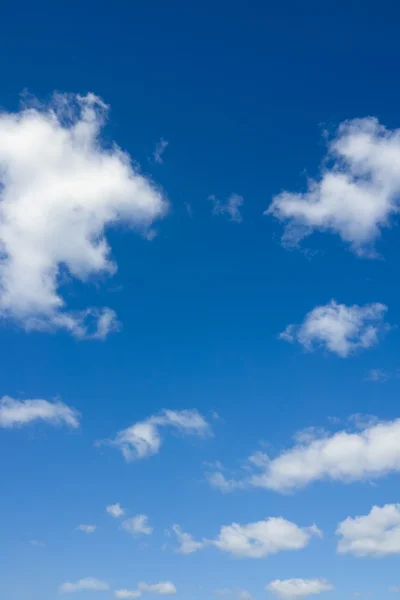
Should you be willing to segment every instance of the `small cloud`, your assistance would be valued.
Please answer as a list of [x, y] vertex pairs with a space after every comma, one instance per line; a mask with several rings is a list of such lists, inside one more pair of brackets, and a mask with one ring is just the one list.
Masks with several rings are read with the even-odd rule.
[[312, 350], [316, 348], [322, 348], [339, 356], [345, 358], [358, 350], [372, 347], [378, 343], [380, 335], [391, 327], [383, 320], [388, 307], [380, 303], [373, 303], [362, 306], [354, 305], [350, 307], [332, 300], [328, 304], [316, 307], [307, 314], [303, 322], [299, 325], [291, 324], [279, 335], [280, 339], [292, 343], [297, 342], [307, 350]]
[[159, 164], [163, 164], [163, 155], [166, 150], [168, 146], [169, 142], [163, 138], [162, 138], [157, 142], [153, 155], [153, 159], [155, 163]]
[[389, 372], [385, 371], [382, 369], [371, 369], [365, 378], [365, 381], [376, 382], [385, 382], [389, 380], [391, 376]]
[[117, 504], [108, 505], [106, 508], [106, 512], [115, 518], [119, 518], [125, 514], [125, 510], [121, 507], [119, 503], [115, 503]]
[[119, 589], [114, 592], [114, 597], [120, 599], [125, 600], [135, 598], [137, 598], [141, 596], [141, 591], [137, 589], [138, 590], [136, 590]]
[[209, 424], [197, 410], [164, 410], [119, 432], [114, 440], [106, 440], [97, 444], [107, 444], [119, 448], [126, 460], [129, 461], [143, 459], [158, 453], [162, 443], [161, 431], [168, 429], [174, 430], [182, 434], [203, 437], [209, 435], [211, 430]]
[[55, 426], [65, 425], [73, 429], [79, 428], [79, 412], [72, 408], [61, 402], [51, 402], [41, 399], [29, 399], [21, 401], [12, 398], [8, 396], [3, 396], [0, 400], [0, 428], [11, 428], [24, 426], [36, 421], [42, 421]]
[[213, 203], [212, 214], [215, 216], [227, 216], [230, 221], [238, 223], [242, 222], [243, 218], [240, 210], [244, 203], [244, 198], [236, 194], [231, 194], [226, 202], [222, 202], [214, 195], [209, 196], [209, 200]]
[[133, 517], [122, 522], [121, 528], [128, 533], [134, 536], [140, 535], [141, 534], [145, 535], [149, 535], [153, 532], [153, 528], [148, 525], [148, 516], [140, 514]]
[[109, 590], [110, 586], [105, 582], [92, 577], [86, 577], [88, 578], [81, 579], [76, 582], [66, 582], [60, 585], [59, 590], [60, 593], [72, 593], [84, 591], [105, 591]]
[[175, 595], [177, 591], [175, 585], [169, 581], [164, 581], [166, 582], [161, 582], [153, 584], [148, 584], [143, 582], [139, 583], [138, 589], [140, 590], [158, 594], [163, 595]]

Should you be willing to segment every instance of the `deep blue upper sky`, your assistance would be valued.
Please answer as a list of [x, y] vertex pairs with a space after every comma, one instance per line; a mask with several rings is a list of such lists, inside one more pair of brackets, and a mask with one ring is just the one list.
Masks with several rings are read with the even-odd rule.
[[[106, 232], [118, 270], [114, 276], [64, 282], [61, 293], [72, 307], [111, 306], [123, 327], [105, 340], [78, 340], [64, 332], [28, 332], [6, 318], [0, 331], [2, 352], [0, 396], [53, 400], [57, 397], [82, 412], [82, 429], [72, 433], [43, 424], [0, 430], [2, 465], [0, 504], [0, 597], [10, 600], [54, 600], [59, 584], [92, 576], [109, 582], [112, 589], [133, 589], [138, 582], [173, 581], [181, 598], [204, 599], [220, 588], [248, 589], [256, 600], [266, 597], [264, 586], [275, 579], [324, 577], [337, 587], [326, 595], [334, 600], [359, 592], [389, 599], [388, 586], [400, 585], [395, 555], [380, 560], [335, 554], [335, 528], [345, 517], [368, 514], [372, 507], [399, 502], [397, 474], [372, 482], [318, 482], [287, 496], [263, 489], [239, 490], [228, 496], [208, 486], [204, 464], [218, 460], [232, 471], [264, 442], [273, 457], [291, 445], [294, 432], [313, 426], [333, 427], [329, 420], [363, 412], [387, 421], [399, 418], [398, 344], [399, 340], [398, 229], [394, 218], [376, 243], [381, 258], [372, 260], [356, 256], [337, 234], [315, 232], [303, 242], [301, 251], [281, 247], [282, 224], [263, 213], [280, 190], [305, 191], [308, 177], [317, 177], [326, 151], [325, 130], [332, 134], [343, 120], [373, 116], [390, 129], [400, 128], [398, 65], [398, 3], [322, 2], [126, 2], [2, 3], [0, 10], [0, 105], [5, 112], [17, 112], [24, 89], [45, 103], [54, 92], [95, 93], [111, 107], [104, 133], [105, 144], [114, 141], [141, 165], [142, 172], [161, 187], [170, 203], [170, 214], [157, 224], [158, 237], [148, 242], [124, 225]], [[344, 359], [323, 349], [311, 353], [277, 338], [287, 325], [302, 322], [307, 312], [333, 299], [348, 306], [379, 302], [388, 306], [386, 321], [395, 326], [375, 345]], [[299, 552], [285, 552], [256, 560], [231, 558], [213, 548], [184, 556], [173, 552], [173, 542], [162, 533], [176, 522], [197, 539], [215, 537], [222, 525], [258, 521], [276, 515], [306, 527], [315, 522], [326, 535]], [[214, 436], [200, 441], [166, 435], [160, 455], [128, 465], [116, 450], [93, 444], [164, 409], [196, 409], [213, 424]], [[155, 528], [149, 542], [130, 538], [105, 512], [106, 505], [119, 501], [131, 515], [145, 513]], [[224, 201], [234, 192], [244, 198], [241, 224], [212, 214], [211, 194]], [[169, 141], [160, 165], [151, 158], [159, 138]], [[98, 530], [88, 537], [73, 530], [80, 523], [96, 523]], [[366, 381], [374, 368], [391, 374], [387, 382]], [[31, 546], [30, 540], [39, 540], [44, 546]]]

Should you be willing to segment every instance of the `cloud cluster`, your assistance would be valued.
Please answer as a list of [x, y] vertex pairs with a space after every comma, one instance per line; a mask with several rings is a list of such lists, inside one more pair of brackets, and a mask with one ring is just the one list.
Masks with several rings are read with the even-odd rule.
[[337, 534], [341, 536], [338, 545], [338, 552], [351, 554], [361, 557], [369, 556], [374, 557], [378, 557], [396, 554], [400, 554], [400, 504], [388, 504], [382, 507], [374, 506], [368, 515], [358, 516], [354, 518], [349, 517], [340, 523], [337, 529]]
[[66, 425], [74, 429], [79, 428], [79, 413], [62, 402], [50, 402], [46, 400], [40, 399], [17, 400], [7, 396], [0, 398], [0, 428], [8, 428], [19, 427], [37, 421], [43, 421], [53, 425]]
[[255, 462], [249, 460], [248, 467], [258, 470], [239, 479], [227, 479], [221, 471], [208, 475], [210, 484], [225, 492], [240, 488], [258, 487], [281, 492], [289, 492], [306, 486], [318, 480], [329, 480], [345, 482], [379, 478], [391, 473], [400, 472], [400, 419], [380, 422], [371, 417], [365, 418], [355, 415], [352, 420], [357, 431], [342, 430], [335, 433], [329, 433], [318, 428], [310, 428], [296, 437], [297, 442], [294, 446], [271, 459], [265, 454]]
[[61, 294], [61, 287], [69, 277], [86, 282], [96, 275], [113, 274], [116, 270], [105, 234], [107, 228], [123, 224], [145, 232], [156, 219], [165, 215], [167, 204], [160, 191], [133, 166], [129, 156], [116, 145], [102, 146], [100, 135], [107, 116], [108, 108], [101, 99], [92, 94], [84, 96], [56, 94], [49, 106], [24, 107], [17, 113], [0, 112], [0, 317], [13, 319], [28, 330], [44, 330], [65, 329], [78, 338], [103, 338], [119, 326], [114, 311], [109, 308], [70, 310]]
[[346, 357], [358, 350], [368, 348], [376, 344], [380, 333], [385, 330], [384, 317], [387, 307], [379, 303], [368, 304], [363, 306], [346, 306], [333, 300], [326, 305], [318, 306], [307, 314], [302, 324], [298, 325], [290, 324], [280, 336], [281, 339], [291, 342], [298, 341], [307, 351], [319, 346], [342, 357]]
[[211, 540], [204, 539], [200, 542], [196, 542], [190, 534], [183, 533], [179, 527], [175, 525], [173, 529], [180, 543], [179, 552], [186, 554], [194, 552], [208, 545], [212, 545], [223, 551], [238, 557], [261, 558], [283, 551], [299, 550], [307, 546], [312, 536], [322, 537], [322, 533], [315, 525], [303, 528], [281, 517], [272, 517], [264, 520], [243, 525], [233, 523], [227, 526], [222, 526], [218, 535], [215, 539]]
[[157, 454], [161, 446], [162, 441], [160, 429], [169, 428], [186, 435], [204, 436], [210, 433], [210, 426], [201, 414], [196, 410], [184, 410], [180, 411], [168, 410], [164, 410], [158, 414], [152, 416], [143, 421], [138, 422], [126, 429], [119, 432], [114, 440], [104, 442], [119, 448], [127, 461], [131, 461], [145, 458]]
[[329, 582], [323, 579], [306, 579], [294, 578], [296, 579], [280, 580], [274, 580], [266, 586], [266, 590], [274, 593], [275, 595], [284, 600], [288, 600], [302, 598], [306, 598], [313, 595], [317, 595], [323, 592], [332, 590], [335, 588]]
[[318, 181], [310, 180], [306, 193], [292, 193], [285, 191], [275, 197], [266, 213], [274, 216], [285, 224], [285, 232], [282, 241], [287, 245], [297, 245], [300, 240], [314, 231], [329, 231], [339, 235], [344, 242], [349, 243], [353, 251], [359, 255], [374, 256], [374, 243], [384, 227], [389, 227], [400, 208], [400, 172], [398, 168], [400, 161], [400, 130], [390, 130], [379, 124], [378, 119], [370, 118], [349, 120], [341, 124], [334, 139], [329, 143], [327, 156]]

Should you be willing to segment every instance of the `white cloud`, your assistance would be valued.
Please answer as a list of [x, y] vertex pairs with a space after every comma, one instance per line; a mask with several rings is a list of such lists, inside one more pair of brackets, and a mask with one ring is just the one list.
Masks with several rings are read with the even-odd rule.
[[313, 595], [317, 595], [323, 592], [332, 590], [335, 588], [330, 583], [323, 579], [311, 579], [309, 580], [297, 578], [298, 579], [278, 580], [273, 581], [266, 586], [266, 590], [272, 592], [279, 597], [285, 600], [301, 598], [306, 598]]
[[214, 539], [204, 539], [197, 543], [190, 534], [182, 532], [178, 525], [174, 525], [173, 529], [180, 543], [178, 551], [183, 554], [189, 554], [210, 545], [216, 546], [220, 550], [239, 557], [260, 558], [286, 550], [298, 550], [307, 546], [312, 536], [322, 537], [322, 532], [314, 525], [304, 528], [300, 528], [295, 524], [280, 517], [274, 517], [244, 525], [233, 523], [227, 526], [222, 526], [218, 536]]
[[359, 255], [374, 256], [374, 243], [384, 227], [388, 227], [393, 223], [394, 217], [399, 211], [400, 183], [400, 130], [389, 130], [382, 126], [374, 117], [347, 121], [341, 124], [335, 137], [328, 146], [327, 159], [324, 163], [319, 181], [310, 180], [306, 193], [290, 193], [285, 191], [276, 196], [265, 214], [271, 214], [286, 224], [283, 242], [288, 245], [297, 245], [300, 240], [314, 231], [328, 231], [338, 234], [344, 242], [349, 243], [353, 251]]
[[179, 525], [174, 524], [172, 528], [173, 532], [175, 533], [180, 545], [177, 552], [184, 554], [190, 554], [204, 547], [205, 543], [204, 541], [199, 542], [195, 540], [190, 534], [182, 531]]
[[184, 410], [180, 411], [164, 410], [158, 414], [154, 415], [143, 421], [136, 423], [128, 428], [119, 432], [114, 440], [104, 442], [118, 447], [127, 461], [142, 459], [152, 455], [157, 454], [161, 446], [162, 441], [160, 429], [166, 427], [174, 429], [183, 434], [190, 435], [203, 436], [210, 433], [210, 428], [208, 423], [197, 410]]
[[140, 534], [149, 535], [153, 532], [153, 528], [148, 525], [148, 516], [140, 514], [133, 517], [122, 522], [121, 527], [123, 530], [135, 536]]
[[105, 591], [109, 590], [109, 585], [105, 582], [92, 577], [88, 577], [73, 583], [69, 582], [66, 582], [60, 585], [59, 590], [60, 593], [73, 593], [83, 591]]
[[389, 589], [389, 591], [396, 593], [400, 593], [400, 586], [391, 586], [387, 589]]
[[115, 518], [119, 518], [125, 514], [125, 510], [121, 507], [119, 503], [117, 503], [112, 505], [108, 505], [106, 508], [106, 512]]
[[81, 524], [76, 527], [76, 530], [88, 534], [94, 533], [96, 530], [96, 525], [87, 525]]
[[296, 341], [309, 350], [318, 347], [322, 347], [342, 357], [346, 357], [359, 349], [369, 348], [377, 343], [379, 334], [385, 330], [384, 317], [387, 307], [379, 303], [368, 304], [363, 306], [347, 306], [332, 300], [329, 304], [317, 307], [307, 314], [301, 325], [289, 325], [284, 332], [279, 335], [281, 339], [291, 342]]
[[103, 338], [118, 326], [115, 312], [109, 308], [85, 308], [81, 310], [70, 310], [60, 292], [60, 286], [68, 277], [87, 282], [97, 275], [113, 274], [117, 267], [110, 257], [110, 249], [105, 234], [106, 229], [122, 224], [144, 231], [149, 228], [155, 219], [164, 215], [168, 206], [160, 191], [133, 166], [129, 156], [115, 145], [102, 146], [100, 135], [107, 116], [108, 107], [92, 93], [85, 96], [56, 94], [49, 106], [22, 107], [18, 113], [0, 113], [0, 317], [14, 319], [27, 330], [46, 330], [65, 329], [78, 338]]
[[121, 590], [116, 590], [114, 593], [114, 597], [121, 599], [128, 599], [137, 598], [141, 596], [141, 591], [139, 590], [135, 590], [119, 589]]
[[209, 198], [213, 205], [212, 214], [216, 216], [227, 216], [230, 221], [238, 223], [242, 222], [243, 218], [240, 210], [244, 202], [243, 197], [236, 194], [232, 194], [225, 203], [222, 202], [212, 194]]
[[153, 155], [153, 158], [155, 163], [162, 164], [163, 162], [163, 155], [167, 148], [169, 143], [168, 141], [162, 138], [157, 142]]
[[353, 518], [349, 517], [340, 523], [336, 533], [341, 536], [337, 548], [339, 553], [347, 553], [362, 557], [366, 556], [377, 557], [395, 554], [400, 554], [400, 504], [388, 504], [382, 507], [374, 506], [368, 515], [360, 516]]
[[53, 425], [66, 425], [72, 428], [79, 428], [79, 413], [62, 402], [50, 402], [46, 400], [38, 399], [32, 399], [20, 401], [4, 395], [0, 400], [0, 428], [6, 428], [19, 427], [35, 421], [44, 421]]
[[296, 444], [274, 458], [269, 458], [264, 452], [261, 459], [254, 462], [251, 457], [247, 461], [245, 474], [241, 473], [237, 479], [225, 479], [223, 473], [218, 472], [208, 476], [210, 484], [225, 492], [238, 488], [247, 489], [252, 487], [270, 489], [278, 492], [285, 493], [304, 487], [318, 480], [330, 480], [348, 483], [354, 481], [372, 480], [400, 471], [400, 419], [389, 421], [380, 421], [375, 417], [368, 415], [353, 415], [349, 420], [353, 426], [353, 430], [341, 430], [331, 434], [320, 428], [312, 428], [295, 435]]
[[273, 490], [283, 492], [303, 487], [315, 481], [325, 479], [347, 482], [381, 477], [391, 472], [400, 472], [400, 419], [392, 421], [380, 422], [367, 427], [363, 430], [355, 432], [343, 430], [320, 438], [312, 439], [305, 443], [299, 443], [270, 461], [264, 470], [259, 474], [255, 474], [249, 479], [248, 484], [257, 487], [262, 487]]
[[222, 527], [218, 537], [212, 543], [221, 550], [232, 554], [239, 557], [261, 558], [281, 551], [296, 550], [304, 548], [309, 542], [313, 535], [322, 536], [321, 532], [315, 525], [307, 528], [301, 528], [295, 524], [280, 517], [275, 518], [273, 517], [265, 520], [243, 525], [235, 523], [231, 525]]
[[174, 584], [169, 581], [161, 582], [153, 584], [149, 584], [142, 582], [138, 585], [139, 590], [145, 591], [162, 595], [175, 595], [177, 590]]

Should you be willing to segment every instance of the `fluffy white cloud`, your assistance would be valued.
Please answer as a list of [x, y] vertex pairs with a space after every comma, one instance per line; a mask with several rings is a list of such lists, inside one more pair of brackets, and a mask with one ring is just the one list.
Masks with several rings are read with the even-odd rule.
[[346, 357], [358, 349], [369, 348], [377, 343], [379, 334], [387, 327], [384, 323], [384, 315], [387, 309], [385, 305], [378, 303], [369, 304], [362, 306], [347, 306], [332, 300], [329, 304], [317, 307], [307, 314], [301, 325], [289, 325], [284, 332], [279, 335], [281, 339], [292, 342], [296, 341], [309, 350], [315, 347], [322, 347], [342, 357]]
[[400, 504], [389, 504], [382, 507], [374, 506], [368, 515], [360, 516], [353, 518], [349, 517], [340, 523], [337, 529], [337, 534], [341, 536], [337, 548], [339, 553], [349, 553], [359, 557], [368, 556], [376, 557], [394, 554], [400, 554]]
[[190, 554], [204, 547], [205, 543], [204, 541], [197, 541], [188, 533], [182, 531], [179, 525], [174, 524], [172, 528], [173, 532], [175, 533], [180, 545], [179, 544], [178, 552], [184, 554]]
[[243, 218], [240, 210], [244, 202], [244, 198], [236, 194], [232, 194], [225, 203], [221, 201], [213, 195], [209, 197], [213, 205], [212, 214], [216, 216], [227, 216], [230, 221], [238, 223], [242, 222]]
[[84, 591], [105, 591], [109, 590], [109, 585], [105, 582], [92, 577], [88, 577], [77, 581], [78, 582], [66, 582], [60, 585], [59, 590], [60, 593], [72, 593]]
[[124, 509], [121, 507], [119, 503], [115, 503], [117, 504], [109, 505], [106, 508], [106, 512], [115, 518], [118, 518], [124, 515], [125, 513]]
[[283, 243], [296, 246], [301, 239], [316, 230], [333, 232], [339, 235], [359, 255], [374, 256], [373, 244], [383, 228], [390, 226], [395, 215], [399, 212], [400, 182], [400, 130], [387, 130], [374, 117], [347, 121], [341, 124], [335, 137], [328, 146], [328, 154], [319, 181], [310, 180], [306, 193], [291, 193], [284, 191], [274, 198], [266, 214], [271, 214], [286, 224]]
[[162, 595], [175, 595], [177, 590], [174, 584], [169, 581], [161, 582], [153, 584], [149, 584], [142, 582], [138, 585], [139, 590], [155, 593]]
[[121, 527], [123, 530], [135, 536], [140, 534], [149, 535], [153, 532], [153, 528], [148, 525], [148, 516], [140, 514], [133, 517], [122, 522]]
[[56, 95], [49, 106], [24, 107], [17, 113], [0, 112], [0, 317], [13, 319], [28, 330], [51, 330], [62, 328], [79, 338], [103, 338], [118, 325], [115, 312], [108, 308], [85, 308], [79, 311], [69, 310], [64, 299], [60, 294], [60, 286], [68, 276], [84, 282], [100, 274], [113, 274], [116, 270], [105, 235], [106, 228], [122, 224], [144, 231], [148, 230], [155, 219], [164, 215], [167, 205], [160, 191], [133, 166], [129, 156], [114, 144], [105, 146], [101, 143], [100, 134], [107, 116], [108, 108], [101, 99], [92, 94], [84, 95]]
[[81, 524], [76, 527], [76, 530], [88, 534], [94, 533], [96, 530], [96, 526], [94, 525], [89, 525]]
[[306, 486], [317, 480], [332, 480], [347, 483], [352, 481], [379, 478], [391, 473], [400, 472], [400, 419], [389, 421], [379, 421], [376, 417], [359, 415], [354, 415], [349, 419], [354, 430], [342, 430], [332, 434], [320, 428], [310, 428], [295, 435], [296, 444], [274, 458], [270, 458], [264, 453], [258, 453], [254, 461], [254, 455], [248, 459], [245, 470], [237, 479], [226, 479], [222, 471], [207, 475], [209, 483], [224, 493], [239, 488], [245, 489], [253, 487], [271, 489], [278, 492], [289, 492]]
[[4, 395], [0, 400], [0, 427], [5, 428], [19, 427], [35, 421], [44, 421], [53, 425], [66, 425], [75, 429], [79, 427], [79, 413], [62, 402], [51, 402], [41, 399], [32, 399], [20, 401]]
[[309, 580], [297, 578], [296, 579], [278, 580], [273, 581], [266, 586], [266, 590], [272, 592], [279, 597], [285, 600], [301, 598], [306, 598], [313, 595], [317, 595], [323, 592], [332, 590], [335, 588], [330, 583], [323, 579], [311, 579]]
[[212, 543], [221, 550], [240, 557], [260, 558], [283, 551], [292, 550], [298, 550], [304, 548], [309, 542], [313, 535], [322, 536], [321, 532], [315, 525], [307, 528], [301, 528], [295, 524], [280, 517], [272, 518], [244, 525], [234, 523], [231, 525], [222, 527], [218, 536]]
[[342, 481], [346, 482], [381, 477], [391, 472], [400, 471], [400, 419], [392, 421], [375, 423], [360, 431], [354, 432], [342, 430], [333, 434], [328, 434], [300, 443], [271, 460], [260, 474], [254, 474], [248, 481], [249, 485], [271, 489], [282, 492], [288, 491], [305, 486], [316, 480], [327, 479]]
[[121, 599], [128, 599], [137, 598], [141, 596], [141, 591], [139, 590], [135, 590], [119, 589], [114, 592], [114, 597]]
[[210, 433], [210, 429], [209, 425], [202, 415], [196, 410], [184, 410], [180, 411], [168, 410], [164, 410], [158, 414], [154, 415], [143, 421], [136, 423], [128, 428], [119, 432], [114, 440], [104, 442], [118, 447], [121, 451], [126, 460], [130, 461], [138, 459], [142, 459], [155, 454], [159, 451], [162, 441], [160, 430], [162, 428], [170, 428], [175, 430], [182, 434], [190, 435], [203, 436]]
[[215, 539], [204, 539], [200, 542], [196, 542], [190, 534], [183, 533], [178, 525], [174, 525], [173, 529], [181, 544], [178, 551], [184, 554], [192, 553], [208, 545], [212, 545], [223, 551], [239, 557], [260, 558], [286, 550], [297, 550], [305, 548], [313, 535], [321, 537], [322, 533], [314, 524], [310, 527], [302, 528], [291, 522], [279, 517], [273, 517], [264, 520], [243, 525], [235, 523], [221, 527], [219, 534]]

